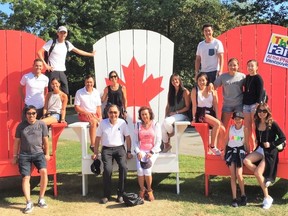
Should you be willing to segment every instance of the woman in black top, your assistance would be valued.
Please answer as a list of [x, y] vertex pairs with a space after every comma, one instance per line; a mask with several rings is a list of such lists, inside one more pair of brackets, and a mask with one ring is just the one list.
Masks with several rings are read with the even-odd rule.
[[114, 104], [118, 106], [120, 110], [120, 114], [119, 117], [123, 119], [126, 119], [127, 115], [127, 110], [126, 112], [127, 105], [127, 101], [126, 90], [125, 86], [120, 85], [118, 82], [119, 77], [116, 71], [111, 71], [109, 74], [109, 79], [111, 84], [106, 87], [105, 87], [103, 95], [101, 99], [102, 102], [105, 102], [107, 99], [107, 104], [104, 110], [104, 118], [106, 118], [108, 117], [107, 112], [107, 107], [109, 107], [109, 105]]
[[[262, 77], [258, 74], [258, 62], [255, 60], [249, 60], [247, 63], [247, 71], [250, 73], [246, 76], [244, 84], [243, 101], [244, 124], [245, 128], [247, 128], [247, 132], [248, 132], [247, 136], [249, 143], [254, 145], [255, 141], [255, 137], [253, 133], [252, 132], [254, 128], [253, 118], [256, 111], [257, 106], [261, 103], [263, 94], [263, 81]], [[253, 150], [256, 146], [251, 146], [249, 147]]]
[[246, 167], [252, 171], [256, 177], [260, 186], [261, 186], [264, 195], [263, 208], [268, 209], [272, 206], [273, 199], [268, 192], [268, 187], [271, 183], [275, 181], [277, 171], [278, 157], [278, 147], [286, 141], [286, 137], [278, 125], [273, 119], [270, 109], [266, 103], [262, 103], [257, 107], [256, 112], [254, 117], [256, 130], [255, 129], [257, 147], [252, 153], [248, 154], [244, 160]]

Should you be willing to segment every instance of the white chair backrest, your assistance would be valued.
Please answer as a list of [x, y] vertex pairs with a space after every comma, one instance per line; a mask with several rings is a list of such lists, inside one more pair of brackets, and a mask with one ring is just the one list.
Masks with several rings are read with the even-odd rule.
[[128, 123], [132, 136], [134, 131], [135, 125], [138, 119], [138, 109], [142, 106], [150, 106], [155, 114], [155, 120], [161, 123], [164, 119], [169, 85], [169, 78], [173, 71], [173, 60], [174, 44], [172, 41], [156, 32], [145, 30], [125, 30], [112, 33], [102, 38], [93, 45], [93, 50], [97, 50], [94, 59], [95, 71], [96, 87], [102, 94], [108, 82], [108, 75], [110, 71], [115, 70], [118, 74], [121, 80], [119, 82], [126, 87], [127, 92], [128, 112]]

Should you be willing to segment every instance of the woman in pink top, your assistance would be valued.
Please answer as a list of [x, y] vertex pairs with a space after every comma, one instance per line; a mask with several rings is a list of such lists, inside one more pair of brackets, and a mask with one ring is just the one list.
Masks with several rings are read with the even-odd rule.
[[[144, 195], [147, 191], [149, 201], [153, 201], [154, 199], [153, 191], [151, 187], [152, 183], [152, 169], [153, 165], [157, 158], [160, 151], [161, 151], [160, 147], [162, 138], [161, 133], [161, 127], [158, 122], [153, 121], [154, 117], [154, 114], [151, 108], [145, 106], [140, 108], [138, 112], [139, 114], [139, 120], [142, 121], [137, 123], [136, 137], [136, 141], [134, 144], [134, 150], [137, 155], [136, 166], [137, 164], [137, 169], [138, 181], [140, 188], [139, 196], [144, 200]], [[146, 181], [147, 190], [144, 185]]]

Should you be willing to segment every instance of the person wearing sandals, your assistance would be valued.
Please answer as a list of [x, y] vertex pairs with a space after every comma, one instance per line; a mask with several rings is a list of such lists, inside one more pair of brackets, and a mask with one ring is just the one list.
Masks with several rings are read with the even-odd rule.
[[[155, 199], [153, 194], [152, 185], [152, 168], [158, 156], [158, 153], [162, 150], [160, 149], [161, 143], [161, 128], [158, 122], [154, 122], [154, 114], [151, 108], [143, 106], [138, 111], [139, 116], [138, 118], [142, 121], [137, 123], [136, 136], [136, 142], [134, 142], [134, 150], [137, 155], [136, 165], [137, 167], [138, 182], [140, 187], [139, 197], [144, 200], [144, 196], [147, 191], [149, 202]], [[146, 181], [147, 190], [144, 185]]]
[[67, 105], [68, 101], [68, 97], [65, 93], [60, 90], [60, 80], [57, 78], [53, 78], [51, 81], [51, 87], [53, 91], [48, 93], [45, 98], [45, 102], [43, 112], [43, 117], [40, 119], [48, 126], [54, 123], [61, 122], [65, 122], [66, 110]]
[[273, 119], [270, 109], [266, 103], [260, 103], [257, 108], [254, 118], [255, 124], [256, 142], [257, 146], [255, 150], [246, 156], [244, 160], [244, 163], [247, 168], [253, 172], [263, 192], [264, 196], [263, 205], [263, 209], [268, 209], [272, 206], [273, 198], [269, 195], [268, 188], [275, 180], [277, 172], [278, 158], [278, 148], [286, 142], [286, 138], [284, 134], [278, 125]]
[[100, 121], [102, 120], [101, 101], [100, 94], [98, 90], [94, 88], [94, 82], [95, 84], [94, 77], [91, 75], [87, 75], [85, 78], [85, 87], [82, 88], [77, 91], [75, 96], [74, 105], [75, 110], [78, 114], [78, 119], [83, 122], [89, 122], [90, 128], [89, 126], [90, 144], [90, 149], [93, 153], [94, 151], [95, 142], [96, 134], [96, 130]]
[[224, 138], [225, 133], [225, 129], [220, 120], [219, 121], [220, 117], [218, 111], [218, 99], [217, 92], [213, 90], [208, 87], [208, 77], [206, 73], [202, 72], [197, 75], [196, 79], [197, 85], [196, 87], [192, 89], [191, 94], [191, 98], [193, 106], [192, 107], [192, 114], [193, 118], [191, 122], [191, 125], [196, 122], [205, 122], [209, 124], [212, 128], [211, 139], [211, 143], [209, 147], [211, 151], [214, 155], [221, 155], [221, 151], [217, 148], [217, 144], [223, 148], [222, 141]]
[[169, 151], [172, 147], [170, 143], [170, 139], [174, 134], [174, 128], [173, 124], [177, 121], [188, 121], [189, 119], [187, 115], [187, 111], [189, 110], [191, 102], [190, 99], [190, 95], [189, 91], [185, 88], [184, 87], [181, 78], [178, 74], [172, 74], [170, 77], [169, 85], [168, 98], [167, 104], [165, 112], [165, 118], [163, 122], [161, 127], [162, 133], [163, 151], [161, 152], [165, 153]]
[[225, 151], [225, 159], [226, 163], [229, 168], [231, 174], [230, 183], [231, 181], [232, 199], [232, 207], [238, 207], [237, 194], [237, 180], [238, 182], [241, 194], [241, 199], [239, 204], [243, 206], [247, 205], [247, 198], [245, 192], [244, 182], [243, 175], [243, 160], [247, 152], [249, 152], [249, 145], [247, 142], [247, 129], [244, 129], [243, 121], [244, 117], [243, 112], [234, 112], [232, 118], [234, 120], [234, 124], [230, 126], [226, 142], [227, 143]]
[[127, 100], [126, 87], [121, 85], [118, 83], [119, 77], [116, 71], [111, 71], [109, 74], [109, 79], [111, 83], [111, 84], [105, 87], [103, 95], [101, 98], [102, 103], [107, 102], [106, 106], [103, 113], [103, 118], [108, 118], [108, 113], [107, 113], [109, 105], [113, 104], [117, 105], [120, 109], [120, 114], [119, 118], [126, 119], [127, 115], [127, 110], [126, 112], [127, 106]]

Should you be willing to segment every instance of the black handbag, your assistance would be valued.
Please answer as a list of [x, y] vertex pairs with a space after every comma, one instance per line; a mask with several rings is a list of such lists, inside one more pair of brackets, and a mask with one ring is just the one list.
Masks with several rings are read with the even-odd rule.
[[126, 206], [128, 207], [144, 204], [144, 201], [137, 195], [139, 194], [132, 193], [128, 193], [124, 192], [123, 195], [123, 199]]

